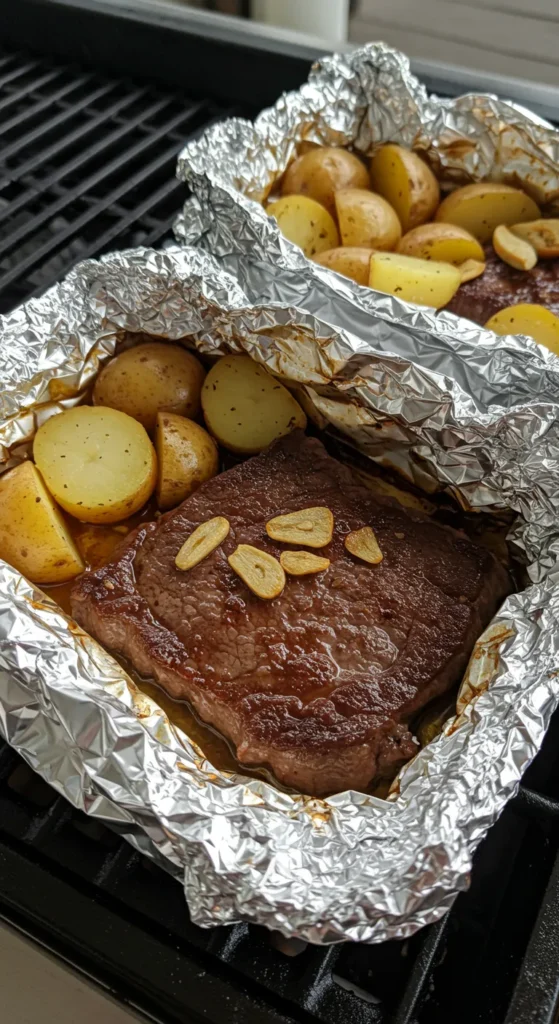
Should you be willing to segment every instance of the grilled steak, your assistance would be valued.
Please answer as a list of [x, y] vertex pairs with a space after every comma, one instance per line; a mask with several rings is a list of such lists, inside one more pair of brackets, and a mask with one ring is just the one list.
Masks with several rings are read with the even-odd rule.
[[559, 260], [541, 260], [532, 271], [524, 271], [516, 270], [501, 260], [495, 253], [491, 244], [485, 247], [486, 269], [481, 276], [461, 285], [446, 309], [481, 325], [502, 308], [522, 303], [537, 303], [545, 306], [559, 316]]
[[[129, 658], [141, 675], [154, 677], [174, 699], [189, 700], [200, 715], [234, 742], [240, 762], [269, 765], [281, 782], [316, 796], [366, 785], [415, 754], [417, 746], [406, 724], [423, 705], [459, 680], [475, 641], [509, 589], [508, 575], [492, 556], [455, 531], [388, 500], [380, 501], [343, 465], [328, 455], [320, 442], [297, 432], [276, 443], [272, 448], [204, 484], [176, 510], [134, 531], [112, 563], [82, 577], [73, 588], [72, 607], [77, 620], [106, 646]], [[231, 569], [226, 559], [240, 541], [277, 554], [286, 547], [267, 538], [265, 523], [275, 515], [318, 505], [329, 507], [335, 516], [335, 536], [324, 552], [332, 561], [327, 573], [289, 578], [281, 596], [270, 602], [255, 597]], [[219, 514], [230, 520], [231, 530], [224, 544], [189, 572], [177, 571], [173, 559], [195, 526]], [[385, 558], [378, 566], [361, 562], [344, 550], [344, 536], [363, 525], [372, 525]]]

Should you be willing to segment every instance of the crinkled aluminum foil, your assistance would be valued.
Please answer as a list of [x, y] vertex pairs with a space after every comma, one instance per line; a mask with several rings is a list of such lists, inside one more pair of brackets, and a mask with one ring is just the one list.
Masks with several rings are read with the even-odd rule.
[[[384, 346], [335, 328], [310, 314], [288, 306], [251, 304], [236, 283], [204, 252], [179, 250], [135, 250], [80, 264], [64, 283], [0, 321], [0, 373], [3, 379], [3, 441], [8, 458], [56, 401], [75, 401], [123, 330], [181, 339], [188, 335], [202, 352], [243, 351], [299, 387], [322, 416], [371, 457], [397, 464], [430, 489], [445, 485], [467, 506], [517, 510], [516, 541], [531, 552], [536, 583], [510, 598], [478, 644], [460, 694], [459, 716], [401, 772], [389, 801], [358, 793], [344, 793], [325, 801], [280, 791], [266, 782], [216, 770], [193, 743], [126, 676], [117, 662], [13, 569], [0, 562], [0, 730], [27, 761], [76, 806], [107, 822], [182, 879], [191, 915], [202, 926], [246, 920], [321, 944], [350, 939], [374, 942], [407, 935], [440, 917], [468, 882], [473, 851], [514, 790], [523, 771], [537, 751], [559, 697], [559, 596], [555, 559], [559, 505], [559, 413], [557, 365], [541, 349], [510, 346], [501, 362], [486, 363], [486, 353], [474, 367], [439, 334], [428, 340], [437, 357], [437, 371], [423, 368], [404, 356], [382, 353], [392, 338], [384, 324]], [[401, 323], [400, 337], [414, 336], [409, 322]], [[484, 389], [477, 389], [478, 374], [488, 371]]]

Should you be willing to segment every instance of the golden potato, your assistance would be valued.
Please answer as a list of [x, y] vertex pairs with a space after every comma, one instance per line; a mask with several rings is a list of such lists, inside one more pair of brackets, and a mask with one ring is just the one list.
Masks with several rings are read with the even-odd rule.
[[161, 411], [169, 411], [192, 418], [198, 415], [200, 408], [200, 393], [205, 374], [204, 368], [196, 357], [181, 346], [162, 342], [150, 342], [125, 351], [110, 361], [99, 374], [93, 390], [93, 404], [120, 410], [137, 420], [151, 433], [155, 428], [157, 413]]
[[299, 246], [307, 257], [311, 258], [325, 250], [338, 246], [339, 242], [338, 229], [330, 213], [320, 204], [309, 197], [297, 195], [290, 195], [283, 197], [267, 206], [267, 213], [276, 219], [281, 232], [288, 240]]
[[425, 260], [400, 254], [386, 253], [374, 253], [371, 259], [369, 284], [373, 289], [395, 295], [405, 301], [439, 308], [445, 306], [451, 299], [461, 283], [461, 274], [459, 269], [448, 263]]
[[341, 238], [343, 246], [362, 247], [383, 250], [392, 250], [401, 238], [401, 226], [395, 211], [383, 197], [367, 190], [350, 188], [336, 192], [335, 199]]
[[68, 581], [84, 570], [84, 563], [60, 512], [46, 488], [39, 472], [33, 462], [24, 462], [0, 477], [0, 557], [36, 584], [54, 584]]
[[544, 306], [537, 304], [518, 304], [504, 308], [492, 316], [484, 326], [500, 335], [526, 335], [548, 348], [559, 357], [559, 318]]
[[458, 266], [468, 259], [483, 261], [485, 257], [483, 249], [479, 242], [468, 232], [462, 228], [452, 224], [440, 223], [431, 223], [418, 226], [405, 234], [397, 246], [397, 252], [408, 255], [428, 260], [433, 260], [451, 263]]
[[549, 259], [559, 258], [559, 219], [548, 218], [534, 221], [511, 225], [513, 233], [529, 242], [535, 249], [540, 258]]
[[294, 160], [285, 173], [282, 184], [282, 195], [305, 195], [317, 201], [329, 211], [331, 215], [335, 216], [334, 194], [337, 190], [349, 187], [368, 188], [370, 183], [367, 169], [358, 157], [343, 148], [327, 147], [319, 147], [312, 149]]
[[370, 260], [373, 250], [369, 248], [346, 246], [325, 251], [314, 258], [316, 262], [340, 274], [353, 280], [360, 285], [368, 285]]
[[207, 427], [216, 439], [231, 451], [249, 454], [261, 451], [278, 438], [287, 434], [293, 429], [306, 427], [306, 416], [298, 403], [288, 390], [264, 368], [246, 355], [223, 356], [209, 371], [202, 392], [202, 406]]
[[372, 157], [370, 167], [371, 187], [389, 202], [398, 215], [403, 231], [407, 232], [431, 219], [439, 203], [440, 197], [440, 189], [435, 175], [419, 155], [398, 145], [390, 143], [379, 148]]
[[205, 481], [216, 475], [219, 467], [218, 451], [215, 441], [203, 428], [193, 421], [173, 413], [158, 412], [155, 440], [158, 464], [157, 505], [163, 512], [181, 503], [184, 499]]
[[460, 226], [469, 232], [482, 244], [489, 242], [496, 227], [534, 220], [540, 216], [539, 208], [533, 200], [519, 189], [496, 183], [487, 182], [467, 185], [454, 191], [443, 200], [436, 213], [435, 220]]
[[127, 518], [140, 509], [154, 490], [157, 478], [157, 463], [155, 452], [144, 427], [129, 415], [111, 408], [81, 406], [53, 416], [40, 427], [35, 437], [33, 449], [34, 459], [51, 493], [65, 510], [83, 522], [98, 523], [111, 523]]

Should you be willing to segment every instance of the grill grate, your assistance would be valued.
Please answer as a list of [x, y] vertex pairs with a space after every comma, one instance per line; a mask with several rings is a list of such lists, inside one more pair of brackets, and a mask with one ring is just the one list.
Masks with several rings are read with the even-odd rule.
[[112, 78], [47, 59], [0, 51], [0, 311], [6, 312], [25, 299], [39, 294], [67, 273], [78, 260], [113, 249], [139, 245], [158, 245], [170, 234], [171, 223], [184, 197], [184, 186], [175, 179], [176, 156], [185, 141], [217, 118], [233, 113], [205, 99], [194, 100], [147, 84]]
[[[517, 798], [510, 803], [476, 855], [471, 887], [442, 921], [406, 941], [369, 946], [347, 944], [327, 950], [288, 942], [252, 925], [202, 930], [190, 923], [178, 884], [134, 851], [123, 839], [65, 803], [0, 740], [0, 914], [112, 989], [117, 996], [164, 1024], [203, 1020], [211, 1024], [515, 1024], [553, 1024], [558, 992], [559, 878], [559, 720], [557, 716]], [[125, 246], [158, 244], [166, 238], [182, 197], [182, 186], [174, 180], [175, 156], [187, 137], [229, 112], [204, 98], [194, 99], [147, 84], [118, 79], [39, 57], [0, 51], [0, 298], [3, 311], [44, 290], [82, 258]]]

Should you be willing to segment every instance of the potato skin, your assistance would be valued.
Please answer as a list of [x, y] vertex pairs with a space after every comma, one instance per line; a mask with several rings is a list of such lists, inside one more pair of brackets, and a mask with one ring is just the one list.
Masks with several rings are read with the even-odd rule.
[[371, 187], [388, 201], [397, 213], [404, 233], [430, 220], [434, 214], [440, 201], [440, 188], [437, 180], [430, 168], [417, 153], [395, 144], [390, 143], [380, 147], [373, 155], [370, 165]]
[[368, 286], [370, 258], [374, 250], [369, 248], [345, 246], [325, 251], [314, 258], [315, 262], [336, 272], [362, 285]]
[[287, 239], [300, 247], [307, 258], [313, 258], [316, 254], [339, 245], [339, 238], [337, 226], [331, 214], [320, 204], [309, 197], [298, 195], [291, 195], [283, 197], [267, 206], [267, 214], [275, 218], [282, 233]]
[[392, 250], [398, 243], [402, 234], [399, 220], [394, 210], [386, 200], [381, 196], [366, 190], [353, 188], [336, 191], [335, 199], [341, 238], [343, 246], [360, 247], [382, 250]]
[[461, 275], [459, 269], [448, 263], [423, 260], [396, 253], [375, 253], [371, 259], [370, 272], [370, 286], [385, 293], [392, 294], [405, 301], [438, 308], [446, 305], [451, 299], [461, 283]]
[[149, 342], [124, 351], [109, 362], [98, 375], [93, 392], [93, 404], [117, 409], [131, 416], [143, 425], [150, 434], [155, 429], [157, 413], [161, 410], [174, 412], [193, 419], [200, 412], [200, 394], [206, 371], [197, 358], [181, 346], [160, 342]]
[[202, 392], [202, 406], [207, 427], [218, 442], [231, 451], [243, 454], [254, 454], [264, 449], [276, 439], [289, 433], [293, 429], [306, 427], [307, 419], [300, 405], [287, 389], [263, 367], [247, 356], [241, 355], [223, 356], [209, 371]]
[[418, 226], [404, 235], [397, 246], [397, 252], [424, 259], [448, 262], [458, 267], [469, 258], [483, 263], [485, 258], [484, 251], [479, 242], [466, 230], [453, 224], [439, 223], [431, 223]]
[[500, 335], [527, 335], [559, 356], [559, 318], [552, 311], [541, 305], [537, 304], [522, 303], [504, 308], [492, 316], [485, 325], [486, 329], [491, 330]]
[[296, 158], [286, 170], [282, 184], [282, 195], [298, 194], [308, 196], [323, 205], [331, 215], [335, 216], [334, 194], [337, 190], [349, 187], [368, 189], [370, 184], [368, 170], [359, 158], [346, 149], [334, 147], [317, 147]]
[[56, 584], [70, 580], [83, 571], [85, 565], [60, 512], [48, 491], [38, 470], [31, 461], [20, 464], [0, 477], [0, 557], [36, 584]]
[[191, 420], [173, 413], [161, 412], [157, 415], [156, 438], [156, 448], [158, 463], [157, 503], [160, 510], [165, 511], [178, 505], [204, 482], [217, 474], [219, 466], [218, 448], [214, 440], [206, 430]]
[[466, 229], [482, 244], [490, 241], [496, 227], [502, 224], [509, 225], [538, 219], [541, 215], [537, 204], [521, 190], [497, 183], [486, 182], [467, 185], [449, 194], [440, 205], [435, 216], [436, 221], [458, 225]]
[[143, 506], [154, 490], [157, 478], [157, 462], [154, 449], [143, 426], [130, 416], [111, 408], [80, 406], [51, 417], [37, 431], [33, 447], [34, 459], [52, 495], [66, 511], [82, 522], [95, 523], [113, 523], [128, 518]]

